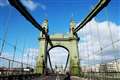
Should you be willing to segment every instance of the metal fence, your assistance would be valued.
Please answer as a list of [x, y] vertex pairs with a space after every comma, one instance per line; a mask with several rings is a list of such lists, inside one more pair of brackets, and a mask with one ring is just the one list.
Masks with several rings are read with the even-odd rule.
[[2, 57], [0, 57], [0, 76], [5, 75], [9, 75], [13, 74], [11, 75], [16, 74], [22, 74], [33, 73], [34, 69], [33, 71], [33, 65], [28, 64], [17, 61], [9, 59]]

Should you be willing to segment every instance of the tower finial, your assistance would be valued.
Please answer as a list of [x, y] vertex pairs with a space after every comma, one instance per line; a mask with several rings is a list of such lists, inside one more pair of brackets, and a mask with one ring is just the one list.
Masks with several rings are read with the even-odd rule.
[[[44, 29], [47, 34], [48, 32], [48, 19], [45, 19], [42, 24], [42, 28]], [[45, 37], [43, 33], [41, 31], [40, 33], [41, 37]]]
[[73, 33], [73, 31], [75, 27], [75, 23], [73, 17], [71, 17], [70, 24], [70, 33]]
[[46, 30], [44, 31], [48, 32], [48, 19], [45, 19], [42, 25], [42, 27]]

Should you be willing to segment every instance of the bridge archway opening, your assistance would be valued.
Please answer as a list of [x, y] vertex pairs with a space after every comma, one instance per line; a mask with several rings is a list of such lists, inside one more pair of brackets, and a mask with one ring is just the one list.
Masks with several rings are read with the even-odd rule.
[[58, 45], [56, 46], [54, 46], [49, 49], [48, 48], [48, 53], [50, 56], [50, 61], [49, 58], [47, 62], [49, 62], [47, 64], [50, 69], [50, 62], [52, 66], [52, 68], [54, 71], [55, 73], [57, 71], [64, 72], [70, 68], [68, 68], [69, 66], [69, 51], [66, 47]]

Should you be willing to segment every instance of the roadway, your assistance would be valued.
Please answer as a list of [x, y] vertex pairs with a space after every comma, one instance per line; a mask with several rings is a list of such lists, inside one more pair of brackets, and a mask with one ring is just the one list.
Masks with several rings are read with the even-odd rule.
[[[66, 75], [61, 75], [55, 76], [57, 75], [53, 75], [49, 76], [42, 76], [36, 79], [33, 80], [64, 80], [65, 76]], [[71, 76], [71, 80], [86, 80], [88, 79], [84, 79], [79, 77], [74, 76]]]
[[65, 76], [63, 75], [57, 75], [59, 76], [53, 75], [49, 75], [51, 76], [42, 76], [36, 79], [32, 79], [35, 80], [64, 80]]

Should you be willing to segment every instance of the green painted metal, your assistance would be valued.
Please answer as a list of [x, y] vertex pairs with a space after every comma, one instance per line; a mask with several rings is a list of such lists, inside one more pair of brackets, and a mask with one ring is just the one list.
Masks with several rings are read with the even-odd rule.
[[[50, 38], [52, 42], [53, 46], [63, 46], [69, 50], [69, 55], [70, 69], [69, 69], [71, 74], [74, 75], [80, 75], [80, 66], [79, 61], [80, 63], [79, 59], [78, 44], [77, 45], [78, 41], [76, 37], [76, 36], [73, 35], [73, 31], [75, 27], [75, 22], [72, 20], [71, 19], [70, 25], [70, 29], [69, 34], [65, 35], [61, 34], [58, 34], [50, 35]], [[36, 73], [38, 73], [43, 74], [44, 72], [44, 68], [45, 68], [43, 64], [45, 61], [45, 51], [46, 53], [45, 49], [46, 51], [45, 47], [46, 43], [45, 41], [45, 37], [41, 32], [39, 40], [40, 48], [40, 52], [37, 59], [36, 69]], [[43, 27], [48, 31], [47, 27], [45, 27], [49, 24], [47, 23], [49, 22], [45, 21], [44, 20]], [[48, 49], [51, 48], [51, 47], [48, 43]]]

